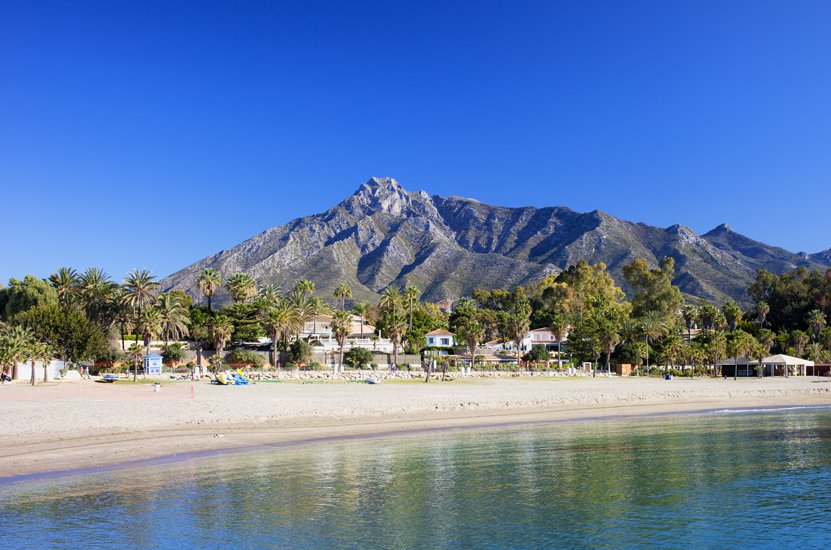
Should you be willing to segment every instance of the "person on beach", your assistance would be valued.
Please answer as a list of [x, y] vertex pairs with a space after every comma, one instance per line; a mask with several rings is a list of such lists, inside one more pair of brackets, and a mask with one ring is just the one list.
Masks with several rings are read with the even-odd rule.
[[6, 381], [10, 382], [12, 381], [10, 374], [10, 367], [6, 366], [2, 368], [2, 373], [0, 373], [0, 380], [4, 385]]

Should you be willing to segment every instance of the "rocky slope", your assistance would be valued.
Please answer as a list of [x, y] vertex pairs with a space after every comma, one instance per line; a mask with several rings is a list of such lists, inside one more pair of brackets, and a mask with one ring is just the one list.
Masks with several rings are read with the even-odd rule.
[[213, 267], [225, 278], [238, 271], [250, 272], [261, 284], [274, 282], [288, 289], [301, 277], [313, 280], [322, 296], [330, 296], [337, 283], [349, 282], [356, 299], [369, 298], [390, 285], [413, 284], [422, 290], [424, 299], [436, 300], [469, 294], [473, 288], [509, 287], [526, 284], [581, 260], [606, 263], [618, 282], [623, 284], [622, 267], [639, 256], [654, 264], [667, 255], [676, 259], [676, 283], [686, 294], [720, 300], [730, 297], [746, 304], [745, 290], [760, 267], [778, 273], [800, 266], [825, 270], [831, 262], [831, 251], [810, 255], [793, 253], [749, 239], [722, 225], [701, 236], [681, 225], [660, 228], [628, 222], [598, 211], [579, 213], [564, 207], [512, 208], [487, 205], [468, 198], [431, 196], [423, 191], [409, 192], [391, 178], [372, 178], [344, 201], [325, 212], [271, 228], [233, 248], [204, 259], [163, 279], [162, 290], [183, 289], [198, 297], [196, 277], [204, 267]]

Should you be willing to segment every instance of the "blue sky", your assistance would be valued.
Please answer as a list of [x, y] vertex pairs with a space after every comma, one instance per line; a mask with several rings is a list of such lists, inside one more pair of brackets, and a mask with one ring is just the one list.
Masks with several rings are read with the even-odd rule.
[[393, 176], [411, 191], [467, 196], [500, 205], [564, 205], [582, 211], [598, 209], [623, 218], [661, 226], [682, 223], [702, 233], [725, 221], [752, 238], [797, 251], [815, 252], [831, 247], [827, 223], [831, 169], [831, 35], [828, 31], [831, 4], [823, 2], [699, 1], [435, 2], [19, 2], [0, 0], [0, 184], [4, 206], [0, 220], [0, 281], [30, 273], [43, 276], [61, 266], [101, 266], [119, 279], [133, 267], [148, 268], [161, 277], [271, 227], [334, 206], [371, 176]]

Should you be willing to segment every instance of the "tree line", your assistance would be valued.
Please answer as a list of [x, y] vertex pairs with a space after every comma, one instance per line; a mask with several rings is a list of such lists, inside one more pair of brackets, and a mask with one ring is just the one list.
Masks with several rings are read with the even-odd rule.
[[[277, 367], [281, 351], [293, 351], [294, 358], [307, 359], [309, 344], [299, 341], [305, 324], [324, 314], [331, 315], [331, 332], [339, 346], [339, 365], [344, 363], [344, 348], [352, 330], [352, 315], [359, 317], [361, 337], [390, 339], [396, 365], [401, 350], [417, 354], [425, 347], [424, 334], [440, 327], [454, 331], [473, 357], [484, 342], [496, 339], [513, 342], [517, 350], [530, 329], [549, 328], [560, 348], [567, 343], [569, 356], [577, 361], [590, 361], [608, 370], [614, 362], [641, 366], [641, 373], [655, 370], [654, 364], [692, 366], [691, 372], [716, 374], [716, 363], [728, 357], [762, 357], [774, 350], [822, 362], [831, 359], [831, 330], [826, 325], [831, 308], [831, 271], [824, 274], [802, 268], [780, 275], [761, 270], [747, 292], [756, 305], [744, 312], [733, 300], [720, 304], [686, 298], [672, 282], [675, 274], [674, 259], [666, 258], [656, 267], [638, 258], [622, 270], [630, 295], [617, 285], [604, 264], [581, 261], [534, 284], [508, 289], [477, 289], [459, 300], [449, 315], [435, 304], [419, 301], [420, 291], [414, 286], [385, 288], [375, 304], [352, 300], [352, 287], [341, 282], [328, 300], [318, 295], [314, 283], [304, 278], [286, 290], [274, 284], [259, 285], [249, 273], [234, 273], [224, 281], [218, 271], [207, 267], [198, 274], [199, 304], [184, 291], [159, 292], [159, 282], [148, 270], [135, 269], [118, 284], [98, 267], [79, 272], [64, 266], [44, 280], [30, 275], [0, 288], [0, 365], [14, 371], [21, 362], [44, 362], [58, 357], [72, 364], [110, 357], [120, 353], [137, 365], [154, 340], [163, 339], [163, 352], [169, 359], [183, 352], [172, 342], [185, 339], [214, 348], [217, 362], [230, 341], [250, 341], [262, 336], [271, 338], [273, 362]], [[548, 360], [545, 350], [535, 349], [517, 360]], [[231, 302], [216, 309], [213, 299], [223, 287]], [[362, 334], [366, 323], [376, 326], [374, 334]], [[563, 354], [558, 354], [558, 366], [562, 366]]]

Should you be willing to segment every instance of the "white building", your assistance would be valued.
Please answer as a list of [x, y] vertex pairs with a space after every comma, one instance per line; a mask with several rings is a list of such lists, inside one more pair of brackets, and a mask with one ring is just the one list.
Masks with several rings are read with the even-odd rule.
[[[557, 339], [549, 328], [537, 328], [529, 331], [520, 343], [520, 352], [524, 353], [530, 351], [534, 345], [543, 345], [548, 351], [557, 351], [558, 347]], [[506, 351], [515, 352], [515, 343], [511, 341], [492, 340], [483, 345], [484, 348], [492, 351]], [[567, 333], [563, 339], [564, 344], [567, 339]]]
[[426, 346], [435, 347], [450, 347], [456, 345], [456, 341], [455, 334], [451, 332], [442, 329], [438, 329], [430, 332], [425, 335]]

